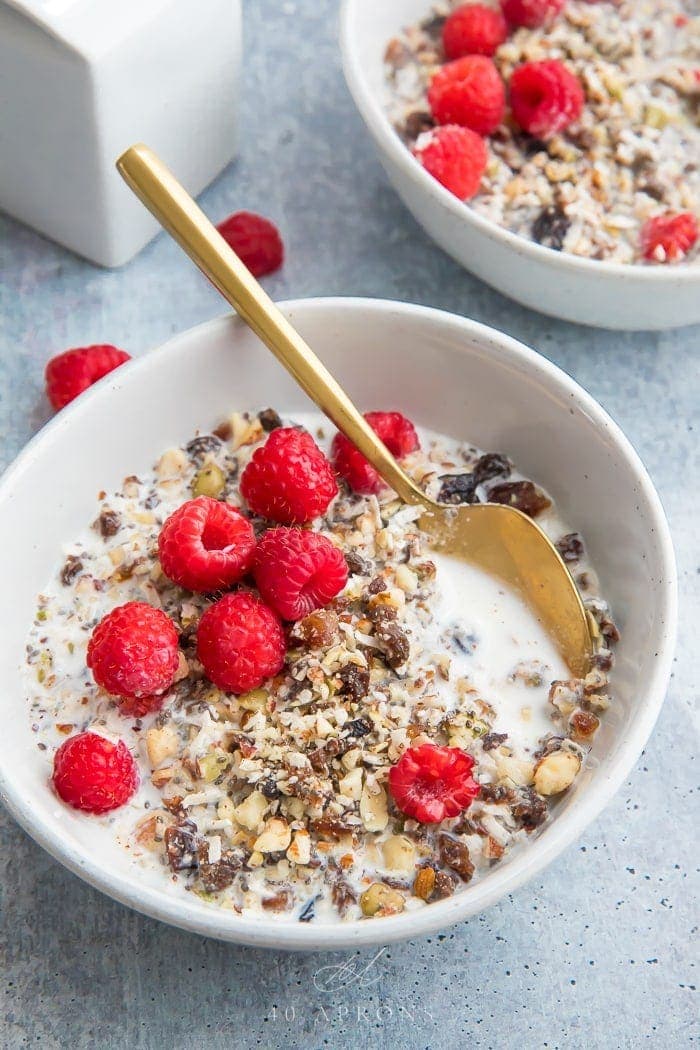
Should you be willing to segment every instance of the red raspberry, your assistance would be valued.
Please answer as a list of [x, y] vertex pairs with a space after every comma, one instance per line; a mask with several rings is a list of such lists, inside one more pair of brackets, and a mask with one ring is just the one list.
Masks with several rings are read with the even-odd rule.
[[[338, 432], [332, 442], [331, 456], [336, 472], [346, 480], [351, 489], [360, 494], [376, 494], [386, 487], [384, 481], [367, 460], [345, 436]], [[420, 448], [418, 436], [412, 423], [399, 412], [368, 412], [364, 417], [392, 454], [399, 459]]]
[[428, 99], [434, 118], [438, 124], [457, 124], [468, 128], [481, 135], [490, 135], [502, 121], [505, 109], [505, 90], [503, 82], [492, 60], [484, 55], [470, 55], [445, 64], [433, 77], [428, 88]]
[[501, 5], [504, 16], [511, 25], [519, 27], [535, 28], [552, 22], [563, 9], [565, 0], [501, 0]]
[[473, 758], [459, 748], [438, 746], [428, 743], [416, 748], [407, 749], [396, 764], [389, 769], [389, 787], [397, 807], [404, 813], [422, 823], [437, 823], [445, 819], [454, 817], [467, 808], [478, 795], [480, 787], [471, 775], [474, 764]]
[[508, 28], [502, 12], [479, 3], [460, 6], [445, 20], [442, 37], [445, 53], [448, 59], [456, 59], [470, 54], [493, 55], [500, 45], [505, 42], [508, 34]]
[[71, 349], [53, 357], [46, 365], [45, 374], [46, 389], [49, 400], [54, 409], [59, 410], [92, 385], [119, 366], [130, 359], [130, 354], [111, 345], [94, 345], [86, 347]]
[[277, 528], [267, 532], [257, 546], [254, 572], [257, 585], [263, 599], [285, 620], [300, 620], [311, 612], [328, 604], [345, 586], [348, 574], [346, 561], [341, 552], [324, 536], [314, 532], [291, 528]]
[[276, 614], [257, 597], [247, 592], [229, 593], [207, 609], [201, 618], [197, 635], [197, 655], [209, 679], [222, 690], [239, 694], [245, 693], [260, 686], [266, 679], [278, 673], [284, 665], [286, 648], [283, 628]]
[[191, 591], [208, 592], [228, 588], [242, 577], [252, 565], [255, 551], [255, 533], [249, 521], [233, 506], [209, 497], [201, 496], [182, 505], [164, 523], [159, 536], [159, 554], [162, 569], [166, 576], [175, 583]]
[[102, 814], [118, 808], [128, 802], [138, 788], [139, 778], [135, 761], [123, 741], [113, 742], [93, 732], [82, 732], [66, 740], [59, 748], [54, 757], [52, 781], [56, 792], [61, 799], [74, 808], [95, 814]]
[[580, 117], [584, 103], [584, 93], [580, 81], [559, 61], [554, 59], [522, 64], [513, 72], [510, 83], [510, 98], [513, 117], [524, 130], [540, 139], [548, 138], [563, 130]]
[[284, 247], [279, 232], [272, 222], [257, 214], [245, 211], [241, 211], [231, 215], [217, 226], [218, 231], [241, 259], [255, 277], [267, 275], [280, 268], [284, 260]]
[[[154, 701], [172, 685], [179, 661], [177, 629], [165, 613], [144, 602], [132, 601], [114, 609], [99, 622], [93, 632], [87, 648], [87, 663], [98, 686], [115, 696], [130, 699], [149, 698], [148, 711], [161, 706]], [[135, 714], [135, 709], [125, 705], [125, 714]]]
[[304, 524], [323, 514], [338, 491], [330, 463], [309, 434], [298, 429], [282, 427], [273, 431], [262, 447], [256, 450], [241, 476], [240, 491], [253, 512], [281, 524]]
[[641, 244], [644, 257], [649, 260], [657, 262], [676, 262], [682, 260], [696, 242], [700, 233], [697, 219], [691, 212], [675, 213], [671, 212], [649, 218], [641, 230]]
[[468, 200], [478, 192], [487, 161], [487, 149], [484, 140], [470, 129], [454, 125], [443, 125], [422, 134], [417, 141], [413, 151], [414, 155], [428, 172], [447, 189], [462, 200]]

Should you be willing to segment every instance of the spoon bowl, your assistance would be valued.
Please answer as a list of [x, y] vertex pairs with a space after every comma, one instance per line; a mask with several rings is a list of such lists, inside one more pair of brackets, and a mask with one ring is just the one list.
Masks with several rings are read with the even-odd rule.
[[433, 548], [466, 560], [506, 583], [524, 599], [542, 624], [575, 677], [584, 675], [591, 664], [592, 641], [586, 612], [576, 586], [558, 552], [532, 519], [514, 508], [499, 503], [448, 507], [429, 499], [406, 474], [320, 360], [274, 304], [250, 272], [159, 158], [144, 144], [130, 147], [117, 161], [117, 167], [127, 184], [284, 366], [312, 400], [369, 461], [404, 502], [425, 507], [420, 523]]

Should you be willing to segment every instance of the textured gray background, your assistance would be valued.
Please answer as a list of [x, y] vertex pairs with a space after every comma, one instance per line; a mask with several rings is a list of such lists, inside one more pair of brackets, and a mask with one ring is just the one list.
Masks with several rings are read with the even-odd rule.
[[[203, 197], [204, 208], [217, 220], [244, 206], [277, 219], [287, 242], [288, 262], [266, 285], [274, 296], [373, 295], [431, 304], [495, 325], [538, 348], [579, 380], [618, 420], [641, 453], [663, 498], [675, 537], [682, 598], [681, 635], [672, 687], [654, 736], [627, 785], [587, 834], [536, 881], [481, 916], [437, 936], [388, 948], [371, 971], [378, 981], [334, 994], [316, 991], [311, 978], [318, 967], [343, 961], [343, 954], [314, 957], [248, 950], [201, 940], [134, 914], [96, 893], [57, 865], [0, 812], [0, 1045], [59, 1047], [396, 1047], [595, 1048], [688, 1046], [697, 1040], [697, 725], [691, 721], [697, 694], [698, 563], [697, 518], [699, 401], [698, 329], [658, 335], [615, 334], [558, 323], [521, 309], [470, 277], [427, 241], [387, 184], [341, 80], [333, 0], [249, 0], [245, 5], [247, 50], [243, 105], [244, 135], [240, 158]], [[49, 355], [69, 346], [108, 340], [139, 354], [176, 332], [222, 312], [217, 296], [164, 236], [121, 272], [100, 272], [8, 220], [0, 218], [0, 458], [4, 466], [50, 415], [42, 391], [42, 368]]]

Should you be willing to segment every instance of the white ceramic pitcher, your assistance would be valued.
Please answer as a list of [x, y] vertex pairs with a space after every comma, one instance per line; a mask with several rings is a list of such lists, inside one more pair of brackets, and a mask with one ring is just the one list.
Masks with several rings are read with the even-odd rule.
[[178, 173], [190, 192], [198, 194], [234, 157], [241, 44], [241, 0], [98, 0], [0, 0], [0, 208], [52, 239], [103, 266], [121, 266], [157, 233], [157, 224], [123, 184], [114, 167], [114, 160], [133, 142], [143, 140], [152, 145]]

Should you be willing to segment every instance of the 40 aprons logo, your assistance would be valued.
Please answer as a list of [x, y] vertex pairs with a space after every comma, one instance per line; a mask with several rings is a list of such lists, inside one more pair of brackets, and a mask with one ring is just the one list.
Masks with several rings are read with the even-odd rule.
[[[365, 993], [380, 981], [381, 973], [378, 964], [387, 949], [382, 947], [374, 956], [367, 961], [353, 957], [336, 964], [329, 964], [318, 969], [313, 976], [313, 984], [318, 991], [330, 996], [339, 996], [347, 991], [343, 1002], [325, 1005], [320, 1003], [312, 1007], [306, 1004], [298, 1009], [293, 1003], [282, 1008], [272, 1007], [272, 1021], [284, 1021], [288, 1024], [302, 1023], [312, 1015], [314, 1027], [325, 1024], [336, 1028], [347, 1024], [358, 1025], [364, 1023], [388, 1023], [399, 1019], [413, 1021], [419, 1019], [432, 1021], [433, 1017], [425, 1008], [408, 1000], [392, 1001], [380, 996], [373, 997]], [[357, 993], [357, 1000], [353, 1001], [353, 993]]]

